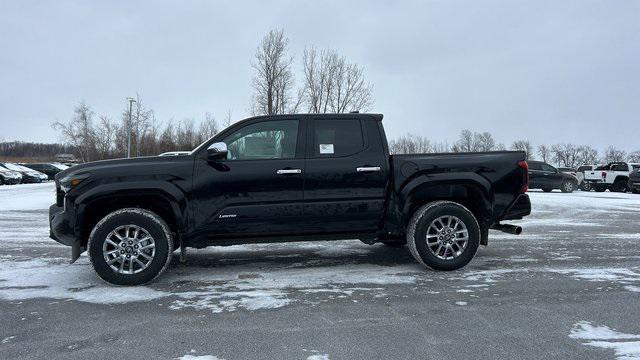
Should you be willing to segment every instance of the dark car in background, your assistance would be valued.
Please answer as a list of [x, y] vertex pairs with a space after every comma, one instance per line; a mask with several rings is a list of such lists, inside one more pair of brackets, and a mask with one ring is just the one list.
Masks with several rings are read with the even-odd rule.
[[570, 193], [577, 189], [579, 184], [577, 179], [574, 175], [560, 171], [551, 165], [544, 162], [530, 160], [528, 161], [529, 167], [529, 189], [541, 189], [546, 192], [550, 192], [555, 189], [559, 189], [563, 192]]
[[636, 164], [632, 165], [633, 169], [629, 176], [628, 187], [630, 191], [636, 194], [640, 194], [640, 165], [634, 165]]
[[12, 163], [8, 163], [0, 163], [0, 167], [19, 173], [22, 177], [21, 182], [24, 183], [40, 183], [48, 179], [47, 175], [20, 165]]
[[5, 185], [3, 184], [11, 185], [20, 183], [22, 181], [22, 177], [20, 173], [12, 171], [0, 166], [0, 185]]
[[49, 180], [53, 180], [56, 174], [68, 168], [68, 166], [58, 163], [24, 163], [20, 165], [45, 174], [47, 175]]

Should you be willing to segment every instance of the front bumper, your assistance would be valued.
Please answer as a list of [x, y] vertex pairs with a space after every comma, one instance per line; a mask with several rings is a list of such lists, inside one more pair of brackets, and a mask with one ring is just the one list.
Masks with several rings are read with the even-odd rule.
[[505, 220], [516, 220], [521, 219], [531, 213], [531, 203], [528, 194], [520, 194], [516, 199], [507, 209], [503, 214], [500, 219], [500, 221]]
[[71, 246], [76, 242], [75, 234], [70, 216], [65, 212], [63, 207], [56, 204], [50, 205], [49, 212], [50, 238], [64, 245]]

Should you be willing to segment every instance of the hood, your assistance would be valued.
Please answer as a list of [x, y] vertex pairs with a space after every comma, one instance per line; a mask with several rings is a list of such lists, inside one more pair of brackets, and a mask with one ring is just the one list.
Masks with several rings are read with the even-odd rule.
[[110, 176], [135, 175], [136, 173], [151, 174], [162, 172], [169, 168], [174, 164], [192, 160], [193, 156], [167, 156], [165, 157], [153, 156], [148, 157], [128, 158], [103, 160], [79, 164], [59, 172], [55, 176], [56, 183], [66, 177], [86, 174], [100, 176], [108, 174]]

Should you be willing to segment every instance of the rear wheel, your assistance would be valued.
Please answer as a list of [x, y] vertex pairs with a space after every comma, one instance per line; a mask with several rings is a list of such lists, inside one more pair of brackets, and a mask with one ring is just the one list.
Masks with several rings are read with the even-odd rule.
[[410, 221], [407, 233], [407, 244], [414, 258], [422, 264], [436, 270], [454, 270], [464, 267], [473, 259], [480, 243], [480, 227], [474, 215], [466, 208], [458, 203], [447, 201], [436, 201], [423, 206], [414, 213]]
[[88, 253], [94, 269], [100, 278], [112, 284], [119, 285], [137, 285], [146, 283], [151, 281], [163, 272], [170, 263], [173, 246], [172, 238], [167, 225], [159, 216], [148, 210], [133, 208], [127, 208], [112, 212], [99, 221], [91, 233], [88, 244]]
[[580, 186], [580, 189], [583, 191], [590, 191], [592, 188], [591, 184], [589, 182], [583, 181]]
[[561, 187], [561, 191], [565, 193], [572, 193], [575, 189], [576, 187], [574, 182], [570, 180], [565, 180], [562, 185]]
[[628, 190], [628, 186], [627, 181], [623, 180], [619, 180], [615, 181], [612, 187], [612, 191], [617, 192], [627, 192]]

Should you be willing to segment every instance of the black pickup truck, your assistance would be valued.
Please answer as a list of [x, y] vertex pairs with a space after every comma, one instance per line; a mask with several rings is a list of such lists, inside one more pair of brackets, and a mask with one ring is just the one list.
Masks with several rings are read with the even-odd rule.
[[507, 152], [401, 155], [390, 155], [382, 123], [382, 114], [345, 114], [260, 116], [241, 121], [224, 130], [185, 156], [151, 157], [102, 161], [75, 166], [56, 175], [56, 203], [50, 207], [50, 234], [53, 239], [72, 248], [72, 263], [86, 250], [97, 274], [111, 284], [134, 285], [151, 281], [168, 266], [174, 250], [246, 243], [351, 239], [394, 246], [406, 245], [420, 263], [437, 270], [453, 270], [463, 267], [474, 257], [479, 245], [487, 245], [489, 228], [519, 234], [521, 227], [499, 223], [504, 220], [520, 219], [530, 213], [530, 202], [527, 194], [528, 170], [524, 152]]

